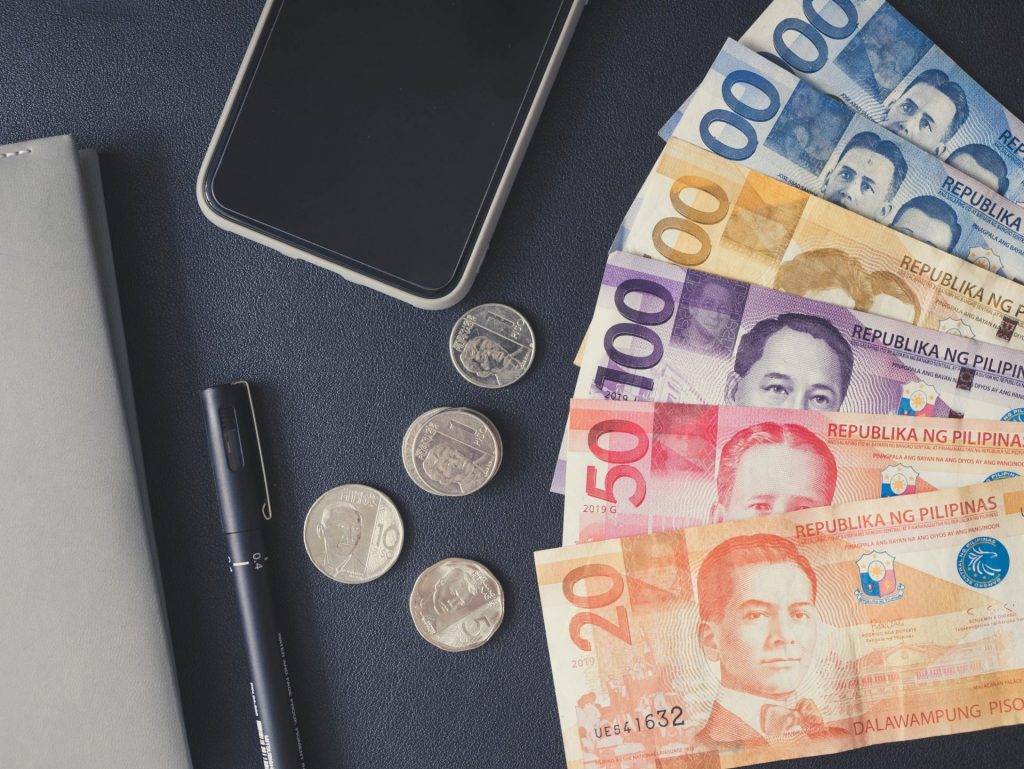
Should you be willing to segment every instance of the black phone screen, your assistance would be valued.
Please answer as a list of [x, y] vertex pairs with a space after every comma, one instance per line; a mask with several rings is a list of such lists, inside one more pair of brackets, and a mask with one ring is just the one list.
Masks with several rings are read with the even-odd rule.
[[224, 130], [205, 183], [206, 199], [222, 214], [343, 264], [423, 294], [441, 293], [457, 279], [478, 232], [571, 5], [569, 0], [281, 0], [271, 12]]

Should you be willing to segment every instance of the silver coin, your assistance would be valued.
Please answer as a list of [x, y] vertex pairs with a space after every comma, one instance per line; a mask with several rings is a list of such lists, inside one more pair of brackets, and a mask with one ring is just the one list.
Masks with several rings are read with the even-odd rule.
[[431, 415], [421, 422], [412, 438], [411, 459], [415, 474], [410, 475], [426, 490], [439, 495], [464, 496], [480, 489], [493, 478], [499, 468], [503, 453], [498, 433], [491, 423], [475, 413], [464, 409], [451, 408]]
[[503, 453], [503, 442], [499, 431], [495, 424], [483, 413], [469, 408], [461, 409], [482, 419], [491, 430], [494, 436], [499, 457], [499, 466], [500, 464], [500, 458]]
[[516, 382], [526, 373], [532, 363], [535, 353], [535, 338], [531, 327], [523, 315], [514, 309], [502, 304], [490, 303], [473, 308], [458, 319], [450, 334], [449, 349], [454, 366], [463, 378], [476, 385], [487, 388], [501, 388]]
[[502, 622], [504, 614], [504, 598], [501, 584], [487, 568], [475, 561], [459, 558], [450, 558], [438, 562], [421, 573], [414, 584], [410, 597], [410, 610], [415, 627], [425, 640], [443, 650], [455, 652], [478, 648], [493, 636]]
[[413, 445], [415, 437], [421, 427], [429, 418], [446, 410], [446, 407], [432, 409], [420, 415], [409, 425], [403, 438], [401, 451], [403, 466], [410, 478], [417, 486], [426, 491], [434, 493], [424, 482], [419, 475], [413, 460]]
[[330, 578], [346, 584], [359, 584], [371, 581], [385, 574], [398, 559], [404, 539], [404, 527], [397, 509], [390, 498], [373, 488], [358, 484], [346, 484], [326, 492], [314, 502], [307, 514], [304, 527], [304, 541], [307, 554], [317, 569]]

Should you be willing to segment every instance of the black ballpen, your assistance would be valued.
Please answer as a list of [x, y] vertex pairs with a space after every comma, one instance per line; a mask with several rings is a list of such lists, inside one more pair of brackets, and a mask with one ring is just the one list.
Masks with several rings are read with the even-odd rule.
[[202, 395], [223, 528], [228, 543], [229, 565], [237, 591], [250, 671], [250, 694], [255, 712], [264, 769], [301, 769], [305, 767], [282, 636], [276, 621], [269, 584], [269, 561], [262, 534], [264, 520], [270, 521], [272, 514], [250, 388], [246, 381], [205, 388]]

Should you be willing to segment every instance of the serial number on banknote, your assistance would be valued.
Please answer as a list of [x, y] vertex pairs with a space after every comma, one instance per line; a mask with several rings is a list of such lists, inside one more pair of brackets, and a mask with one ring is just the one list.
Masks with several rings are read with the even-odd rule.
[[658, 709], [653, 712], [631, 718], [612, 724], [606, 724], [592, 729], [595, 738], [599, 739], [629, 734], [636, 732], [652, 731], [659, 728], [680, 727], [684, 726], [683, 711], [680, 706], [674, 706], [668, 709]]

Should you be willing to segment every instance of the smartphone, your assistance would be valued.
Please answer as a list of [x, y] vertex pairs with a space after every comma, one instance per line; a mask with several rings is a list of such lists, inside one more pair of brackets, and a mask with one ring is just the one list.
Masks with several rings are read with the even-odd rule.
[[202, 212], [216, 225], [425, 309], [443, 309], [465, 296], [481, 263], [500, 212], [585, 0], [268, 0], [198, 175], [197, 194]]

